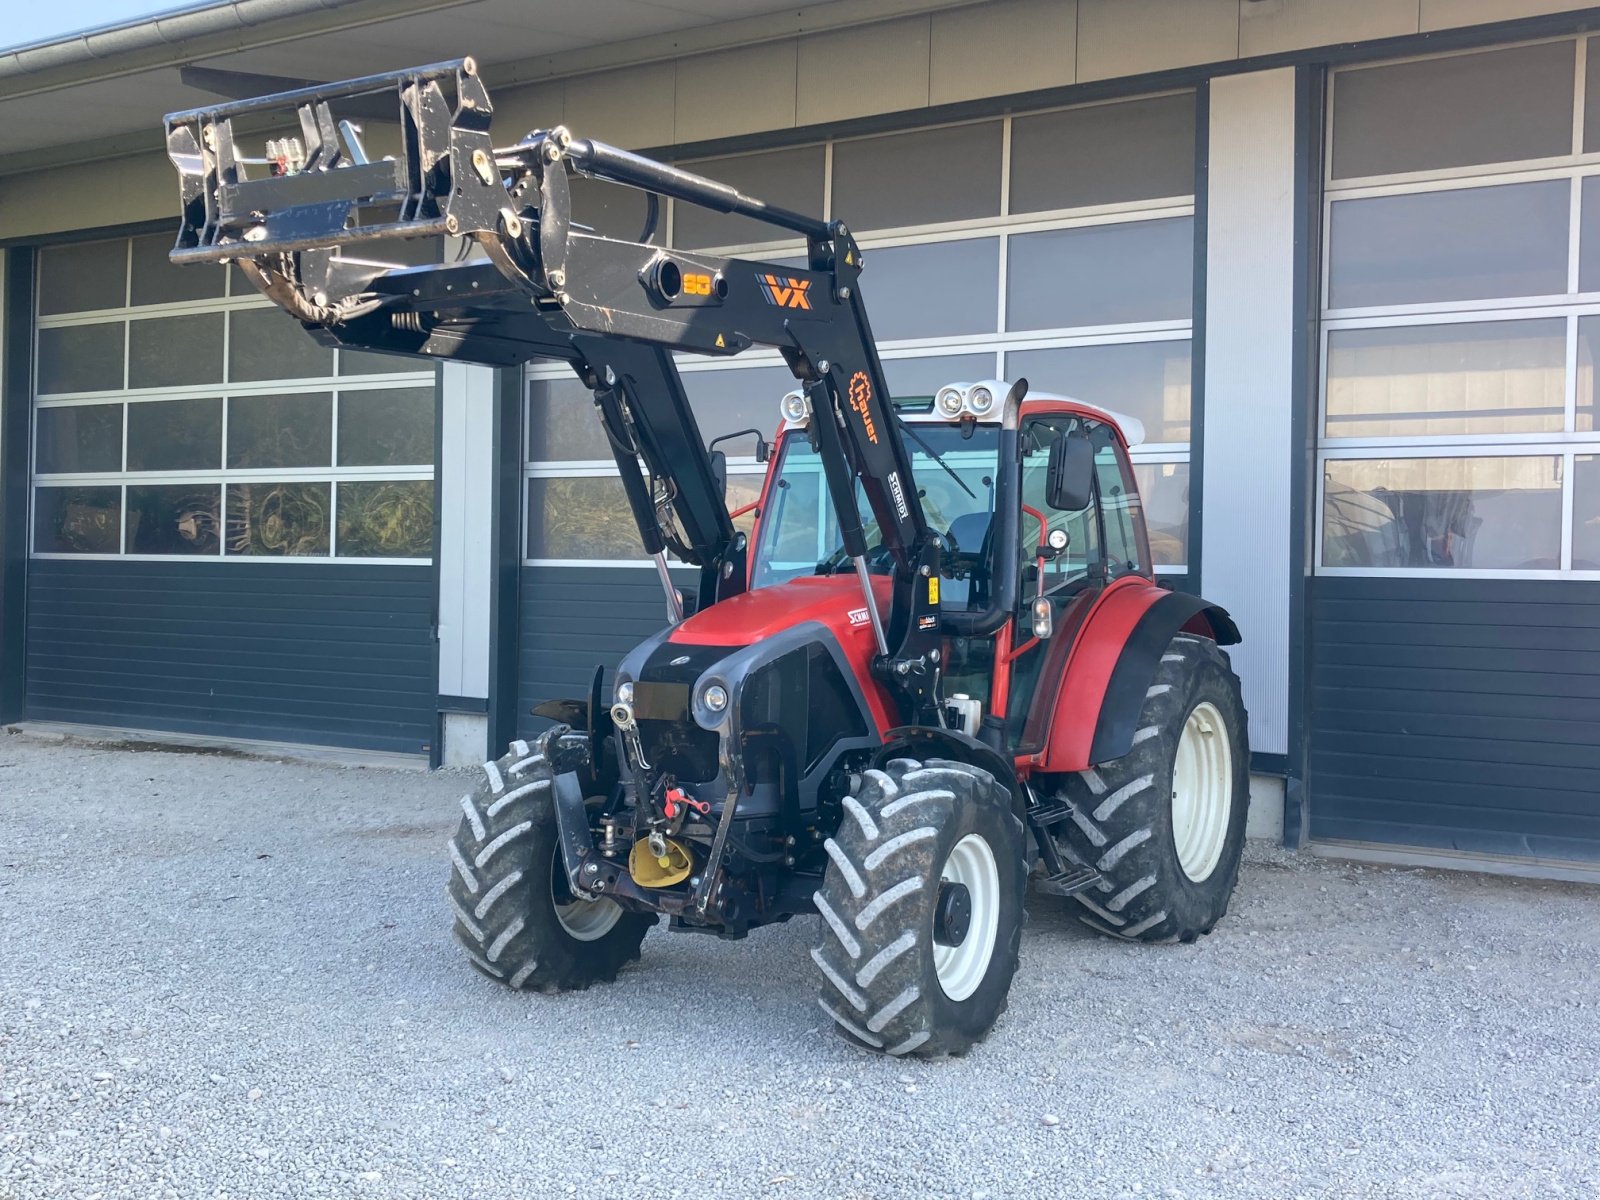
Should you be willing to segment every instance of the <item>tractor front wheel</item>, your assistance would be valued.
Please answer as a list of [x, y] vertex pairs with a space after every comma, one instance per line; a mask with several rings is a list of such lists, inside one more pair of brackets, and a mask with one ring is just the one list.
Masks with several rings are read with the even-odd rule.
[[1130, 753], [1079, 774], [1059, 776], [1058, 785], [1072, 815], [1055, 827], [1056, 835], [1077, 858], [1103, 875], [1096, 891], [1076, 893], [1085, 923], [1106, 935], [1145, 942], [1190, 942], [1210, 931], [1225, 912], [1236, 883], [1244, 841], [1249, 794], [1249, 751], [1240, 684], [1223, 652], [1211, 640], [1180, 634], [1167, 646], [1143, 703]]
[[587, 900], [572, 896], [561, 859], [552, 788], [555, 776], [549, 753], [552, 741], [565, 730], [559, 726], [532, 743], [514, 742], [509, 755], [484, 765], [484, 777], [476, 789], [461, 798], [462, 820], [448, 847], [452, 867], [447, 890], [454, 913], [454, 932], [476, 969], [517, 989], [551, 991], [582, 990], [594, 983], [612, 981], [625, 964], [640, 957], [641, 942], [657, 918], [629, 911], [610, 898]]
[[987, 772], [959, 762], [899, 759], [863, 773], [843, 804], [845, 812], [837, 834], [824, 844], [830, 861], [815, 902], [822, 917], [822, 944], [811, 953], [822, 976], [820, 1004], [842, 1035], [862, 1046], [889, 1054], [931, 1057], [964, 1053], [987, 1034], [1004, 1009], [1018, 959], [1026, 878], [1024, 831], [1007, 793]]

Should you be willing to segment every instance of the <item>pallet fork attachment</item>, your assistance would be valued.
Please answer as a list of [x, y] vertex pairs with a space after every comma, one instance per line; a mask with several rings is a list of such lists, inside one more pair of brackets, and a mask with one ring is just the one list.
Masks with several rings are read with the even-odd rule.
[[[673, 359], [678, 351], [728, 357], [758, 345], [777, 348], [803, 387], [815, 418], [810, 423], [847, 550], [874, 614], [858, 488], [893, 567], [894, 600], [873, 669], [899, 697], [906, 722], [941, 723], [934, 710], [939, 609], [926, 580], [939, 577], [943, 545], [925, 521], [860, 292], [861, 250], [845, 226], [777, 207], [682, 169], [555, 128], [498, 149], [490, 141], [491, 102], [471, 58], [170, 114], [166, 121], [168, 152], [180, 175], [183, 218], [173, 262], [234, 262], [260, 290], [329, 344], [505, 367], [537, 359], [565, 361], [592, 388], [645, 549], [658, 562], [674, 619], [680, 615], [666, 570], [666, 550], [701, 569], [701, 606], [744, 590], [747, 546], [728, 518], [724, 498]], [[806, 267], [697, 253], [599, 236], [573, 222], [568, 171], [720, 212], [752, 218], [806, 239]], [[397, 100], [399, 153], [373, 162], [339, 104], [388, 92]], [[484, 257], [419, 266], [382, 261], [383, 244], [421, 238], [455, 238]], [[288, 109], [296, 114], [300, 137], [274, 138], [261, 158], [241, 154], [239, 137]]]

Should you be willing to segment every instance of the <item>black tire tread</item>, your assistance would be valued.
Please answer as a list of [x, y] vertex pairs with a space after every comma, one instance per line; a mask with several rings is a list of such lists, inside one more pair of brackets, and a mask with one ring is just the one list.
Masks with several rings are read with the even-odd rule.
[[531, 742], [515, 741], [506, 755], [485, 765], [478, 785], [460, 800], [464, 816], [448, 846], [451, 862], [447, 890], [453, 913], [453, 932], [477, 970], [516, 989], [550, 992], [582, 990], [597, 982], [612, 982], [627, 963], [639, 959], [642, 940], [655, 921], [655, 916], [626, 912], [606, 935], [588, 943], [572, 938], [559, 926], [550, 892], [551, 869], [557, 837], [552, 785], [556, 775], [550, 761], [551, 742], [567, 731], [558, 725]]
[[[1006, 1006], [1005, 994], [1019, 957], [1025, 870], [1016, 869], [1011, 932], [995, 945], [994, 960], [1005, 979], [998, 1007], [980, 1031], [964, 1030], [940, 1019], [934, 1000], [924, 990], [941, 853], [941, 837], [918, 836], [923, 830], [945, 831], [963, 805], [993, 810], [1014, 844], [992, 847], [998, 855], [1013, 851], [1020, 861], [1025, 830], [1011, 808], [1009, 795], [986, 772], [958, 761], [895, 759], [880, 770], [864, 771], [828, 850], [831, 860], [816, 898], [822, 942], [812, 953], [822, 977], [819, 1003], [848, 1041], [894, 1056], [938, 1057], [963, 1054], [985, 1037]], [[888, 895], [900, 897], [870, 914]], [[903, 890], [910, 879], [919, 881], [915, 889]]]
[[[1212, 930], [1225, 913], [1239, 873], [1248, 795], [1248, 743], [1240, 684], [1224, 652], [1211, 639], [1181, 634], [1172, 640], [1162, 657], [1140, 713], [1134, 747], [1127, 756], [1078, 774], [1059, 777], [1059, 786], [1072, 811], [1071, 819], [1055, 826], [1055, 834], [1076, 857], [1099, 870], [1103, 878], [1092, 893], [1077, 893], [1072, 899], [1085, 910], [1079, 919], [1106, 936], [1148, 943], [1192, 942]], [[1204, 884], [1195, 885], [1182, 876], [1171, 843], [1170, 776], [1176, 745], [1193, 699], [1201, 688], [1220, 699], [1232, 734], [1238, 734], [1234, 748], [1236, 777], [1245, 780], [1242, 790], [1236, 786], [1228, 839], [1214, 873]]]

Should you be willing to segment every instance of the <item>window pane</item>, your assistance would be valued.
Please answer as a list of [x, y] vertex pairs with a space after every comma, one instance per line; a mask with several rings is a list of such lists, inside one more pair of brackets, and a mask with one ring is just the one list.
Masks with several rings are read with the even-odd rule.
[[40, 553], [78, 553], [115, 554], [120, 552], [121, 490], [118, 486], [95, 486], [91, 487], [38, 487], [34, 495], [34, 550]]
[[528, 439], [528, 461], [584, 460], [611, 460], [611, 450], [594, 407], [592, 393], [575, 377], [529, 380], [527, 417]]
[[1600, 457], [1585, 455], [1575, 457], [1572, 567], [1576, 570], [1600, 570]]
[[1329, 460], [1324, 463], [1323, 565], [1331, 567], [1480, 568], [1548, 570], [1560, 567], [1562, 460], [1554, 457], [1508, 457], [1504, 458], [1440, 458], [1405, 460]]
[[340, 482], [337, 486], [337, 556], [342, 557], [375, 557], [430, 558], [432, 554], [434, 485], [431, 480]]
[[430, 388], [342, 391], [339, 396], [338, 437], [338, 466], [430, 466], [434, 463], [435, 392]]
[[305, 467], [332, 465], [332, 397], [330, 393], [303, 395], [234, 396], [228, 401], [227, 466], [231, 468]]
[[327, 483], [273, 482], [269, 483], [230, 483], [227, 488], [227, 553], [231, 555], [270, 556], [328, 556], [331, 524], [331, 486]]
[[[730, 513], [759, 502], [764, 479], [764, 474], [733, 473], [728, 476], [725, 496], [727, 508]], [[735, 529], [744, 533], [748, 539], [753, 533], [756, 513], [754, 509], [733, 520]]]
[[1148, 568], [1139, 541], [1137, 529], [1142, 518], [1141, 501], [1130, 466], [1115, 442], [1114, 436], [1105, 424], [1097, 423], [1090, 432], [1096, 451], [1094, 460], [1102, 523], [1105, 534], [1105, 555], [1109, 571], [1114, 575]]
[[1332, 205], [1330, 240], [1330, 306], [1337, 308], [1566, 293], [1569, 208], [1569, 185], [1566, 179], [1339, 201]]
[[[785, 365], [738, 369], [682, 372], [682, 379], [701, 433], [707, 444], [718, 436], [747, 428], [756, 428], [769, 440], [779, 423], [779, 406], [784, 395], [801, 386]], [[754, 454], [754, 438], [746, 437], [719, 447], [733, 456], [749, 456]], [[590, 416], [591, 420], [598, 426], [598, 417]]]
[[1059, 348], [1010, 352], [1006, 356], [1006, 378], [1027, 378], [1033, 391], [1063, 394], [1139, 419], [1144, 425], [1147, 443], [1184, 443], [1190, 439], [1191, 344], [1186, 340]]
[[1600, 317], [1580, 317], [1578, 321], [1575, 429], [1579, 432], [1594, 432], [1596, 427], [1597, 408], [1600, 408], [1600, 394], [1597, 390], [1597, 366], [1600, 362]]
[[43, 247], [40, 253], [38, 289], [39, 315], [46, 315], [125, 307], [128, 244], [126, 239]]
[[36, 413], [37, 432], [35, 470], [40, 473], [73, 472], [104, 472], [120, 470], [122, 454], [122, 405], [96, 405], [56, 408], [39, 408]]
[[994, 332], [998, 324], [998, 239], [977, 239], [866, 250], [861, 286], [876, 338], [880, 340]]
[[333, 350], [317, 343], [300, 324], [279, 308], [237, 310], [229, 315], [229, 379], [234, 382], [302, 378], [319, 378], [331, 375], [333, 370]]
[[1181, 566], [1186, 564], [1189, 515], [1189, 465], [1184, 463], [1135, 464], [1134, 469], [1143, 505], [1153, 560], [1157, 566]]
[[[433, 363], [423, 358], [402, 355], [371, 352], [341, 348], [337, 353], [337, 373], [341, 376], [346, 376], [430, 371], [434, 369]], [[302, 331], [300, 335], [314, 346], [310, 336]]]
[[528, 480], [528, 557], [536, 559], [584, 559], [623, 560], [643, 558], [641, 543], [619, 479], [612, 477], [538, 478]]
[[943, 386], [956, 382], [972, 382], [993, 377], [996, 367], [995, 356], [991, 354], [966, 354], [884, 360], [883, 365], [891, 396], [896, 399], [933, 396]]
[[1564, 155], [1571, 153], [1575, 50], [1571, 40], [1342, 71], [1336, 75], [1333, 92], [1333, 177], [1346, 178]]
[[129, 485], [127, 497], [127, 552], [131, 554], [181, 554], [214, 555], [219, 552], [220, 485], [215, 484], [184, 484], [180, 485]]
[[226, 294], [226, 268], [212, 265], [177, 266], [167, 257], [175, 242], [171, 235], [166, 233], [132, 238], [132, 263], [131, 304], [146, 305], [219, 298]]
[[1015, 118], [1012, 127], [1010, 209], [1013, 214], [1159, 198], [1189, 196], [1194, 192], [1196, 127], [1194, 93], [1083, 107]]
[[[637, 242], [644, 231], [648, 213], [647, 194], [634, 188], [573, 175], [568, 178], [572, 201], [572, 221], [574, 226], [589, 226], [600, 236]], [[654, 244], [664, 243], [667, 218], [667, 203], [663, 198], [660, 202], [656, 225], [649, 240]], [[762, 240], [770, 240], [771, 234], [765, 234]], [[816, 193], [820, 195], [820, 175]], [[707, 220], [712, 220], [712, 214], [706, 213]], [[688, 167], [700, 174], [698, 168]]]
[[[755, 154], [682, 163], [684, 169], [733, 187], [745, 194], [778, 206], [818, 217], [822, 214], [824, 187], [824, 148], [819, 145]], [[793, 239], [794, 235], [775, 226], [743, 217], [718, 214], [696, 205], [676, 201], [673, 206], [673, 245], [685, 248], [755, 244]], [[626, 236], [637, 237], [638, 228]]]
[[129, 388], [163, 387], [221, 382], [222, 376], [224, 317], [220, 312], [133, 321], [129, 323]]
[[1600, 38], [1591, 37], [1586, 44], [1586, 94], [1584, 102], [1584, 120], [1583, 151], [1588, 154], [1600, 149]]
[[1446, 325], [1334, 331], [1329, 333], [1326, 389], [1327, 437], [1345, 437], [1560, 432], [1564, 426], [1565, 320], [1556, 318], [1509, 322], [1478, 322]]
[[124, 322], [40, 329], [37, 342], [36, 389], [39, 394], [111, 390], [121, 389], [123, 385]]
[[1600, 176], [1588, 176], [1580, 180], [1581, 194], [1579, 244], [1579, 290], [1585, 292], [1600, 291]]
[[998, 121], [838, 142], [834, 147], [832, 214], [854, 230], [880, 229], [999, 215], [1003, 126]]
[[1016, 236], [1009, 241], [1007, 327], [1013, 330], [1106, 325], [1141, 321], [1188, 320], [1192, 312], [1194, 244], [1192, 219], [1186, 217], [1055, 230]]
[[132, 471], [195, 470], [217, 470], [221, 464], [222, 401], [218, 399], [187, 399], [171, 401], [150, 401], [130, 404], [127, 419], [127, 470]]

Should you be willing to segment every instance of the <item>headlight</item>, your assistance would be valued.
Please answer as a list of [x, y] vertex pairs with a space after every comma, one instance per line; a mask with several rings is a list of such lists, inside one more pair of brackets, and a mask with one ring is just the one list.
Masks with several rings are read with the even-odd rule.
[[615, 693], [615, 700], [621, 703], [631, 705], [634, 699], [634, 684], [630, 681], [623, 681], [616, 686]]
[[729, 698], [726, 689], [720, 685], [711, 684], [704, 689], [701, 695], [702, 701], [706, 708], [713, 712], [722, 712], [727, 706]]
[[804, 424], [809, 418], [811, 411], [811, 405], [809, 400], [802, 391], [794, 391], [785, 395], [780, 405], [780, 411], [784, 420], [792, 424]]
[[957, 417], [961, 414], [963, 406], [963, 393], [960, 387], [954, 386], [947, 386], [939, 391], [936, 396], [935, 405], [939, 415], [952, 419]]
[[967, 409], [973, 416], [982, 417], [991, 411], [994, 405], [994, 394], [989, 388], [982, 386], [976, 386], [969, 391], [966, 398]]

